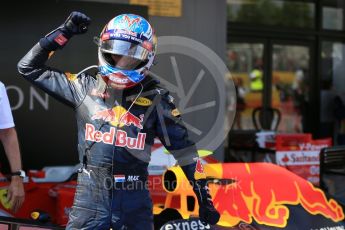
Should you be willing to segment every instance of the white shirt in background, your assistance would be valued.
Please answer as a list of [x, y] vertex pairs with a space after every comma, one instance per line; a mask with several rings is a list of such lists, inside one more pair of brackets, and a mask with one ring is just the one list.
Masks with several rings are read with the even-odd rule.
[[14, 123], [10, 106], [8, 98], [4, 84], [1, 81], [0, 83], [0, 129], [4, 129], [11, 128], [15, 126]]

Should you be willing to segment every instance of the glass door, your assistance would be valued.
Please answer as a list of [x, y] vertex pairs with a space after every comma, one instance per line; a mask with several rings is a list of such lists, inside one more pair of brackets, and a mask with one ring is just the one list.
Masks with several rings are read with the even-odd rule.
[[344, 77], [345, 67], [344, 63], [345, 57], [345, 42], [341, 41], [328, 41], [326, 40], [321, 42], [321, 66], [320, 89], [321, 87], [320, 96], [320, 129], [319, 136], [322, 138], [326, 138], [330, 137], [333, 138], [335, 144], [341, 145], [345, 145], [345, 84]]
[[262, 106], [263, 100], [264, 78], [264, 42], [233, 42], [229, 43], [227, 49], [228, 67], [231, 73], [232, 79], [236, 88], [237, 100], [236, 116], [232, 128], [233, 130], [254, 129], [252, 118], [252, 112], [254, 108]]
[[282, 115], [280, 123], [278, 127], [278, 132], [291, 133], [299, 133], [307, 131], [308, 108], [310, 108], [309, 95], [312, 78], [310, 71], [310, 48], [306, 45], [283, 43], [273, 43], [271, 56], [272, 62], [272, 75], [271, 103], [272, 107], [278, 109]]
[[[231, 73], [237, 92], [237, 111], [232, 130], [243, 130], [254, 129], [252, 114], [254, 109], [259, 107], [268, 108], [275, 108], [279, 110], [282, 116], [278, 128], [278, 132], [291, 133], [310, 132], [308, 125], [310, 115], [310, 95], [313, 79], [311, 72], [311, 44], [305, 43], [298, 43], [294, 41], [278, 41], [271, 39], [266, 39], [255, 41], [248, 41], [244, 38], [232, 38], [228, 44], [227, 49], [228, 67]], [[264, 112], [260, 118], [263, 123], [268, 124], [275, 124], [276, 120], [272, 120], [271, 114]]]

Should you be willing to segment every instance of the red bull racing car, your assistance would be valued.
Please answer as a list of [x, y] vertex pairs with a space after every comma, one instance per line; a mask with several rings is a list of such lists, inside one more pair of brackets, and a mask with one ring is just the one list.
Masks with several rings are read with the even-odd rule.
[[[218, 224], [213, 229], [345, 229], [345, 220], [343, 206], [335, 200], [326, 196], [324, 192], [304, 179], [283, 168], [273, 164], [265, 163], [219, 163], [210, 157], [204, 157], [204, 169], [209, 178], [209, 187], [215, 206], [222, 215]], [[47, 167], [40, 171], [30, 171], [25, 183], [26, 199], [24, 204], [18, 213], [11, 213], [6, 202], [6, 189], [8, 182], [4, 181], [0, 183], [0, 214], [2, 218], [0, 229], [11, 229], [6, 225], [14, 220], [8, 221], [7, 217], [17, 218], [15, 220], [29, 219], [41, 224], [45, 223], [45, 228], [62, 227], [66, 225], [70, 209], [72, 205], [76, 183], [74, 176], [78, 166], [62, 166], [60, 167]], [[162, 144], [156, 143], [152, 156], [152, 160], [149, 167], [150, 171], [150, 180], [149, 187], [154, 204], [155, 224], [156, 229], [212, 229], [208, 226], [204, 226], [196, 219], [198, 207], [195, 196], [180, 167], [174, 166], [175, 162], [174, 158], [163, 150]], [[25, 223], [22, 225], [29, 225], [36, 222]]]

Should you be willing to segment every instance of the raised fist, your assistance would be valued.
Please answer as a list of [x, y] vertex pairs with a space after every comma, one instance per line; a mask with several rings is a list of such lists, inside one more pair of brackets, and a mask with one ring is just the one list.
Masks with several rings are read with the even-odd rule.
[[80, 12], [74, 11], [69, 16], [61, 27], [62, 31], [65, 33], [66, 33], [71, 36], [73, 35], [86, 33], [88, 29], [89, 24], [91, 23], [91, 19], [87, 16], [84, 14]]
[[41, 39], [40, 38], [40, 43], [41, 47], [46, 49], [50, 51], [52, 51], [63, 48], [72, 36], [74, 35], [86, 33], [90, 24], [91, 20], [89, 17], [84, 14], [83, 13], [74, 11], [68, 17], [64, 23], [59, 27], [51, 32]]

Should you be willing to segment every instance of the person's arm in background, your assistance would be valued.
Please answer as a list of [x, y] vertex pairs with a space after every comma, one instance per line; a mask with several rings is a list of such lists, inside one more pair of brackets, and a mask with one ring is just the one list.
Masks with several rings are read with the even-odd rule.
[[[11, 172], [16, 172], [22, 169], [22, 165], [21, 160], [18, 140], [17, 135], [15, 128], [9, 128], [5, 129], [0, 129], [0, 139], [2, 143], [8, 160], [11, 168]], [[12, 176], [10, 185], [8, 189], [7, 197], [11, 206], [11, 210], [16, 213], [22, 205], [24, 201], [25, 195], [23, 183], [23, 179], [19, 176]]]
[[209, 193], [206, 177], [197, 152], [194, 142], [192, 142], [188, 136], [187, 130], [183, 123], [179, 112], [172, 101], [172, 97], [169, 96], [167, 91], [159, 96], [162, 98], [156, 108], [157, 112], [158, 120], [156, 133], [159, 138], [168, 151], [172, 153], [177, 162], [181, 167], [183, 171], [193, 188], [193, 190], [198, 200], [199, 206], [199, 219], [205, 224], [215, 225], [219, 221], [220, 215], [213, 205], [212, 198]]
[[[4, 85], [0, 81], [0, 140], [2, 143], [8, 160], [10, 164], [11, 171], [16, 172], [22, 169], [22, 165], [19, 146], [17, 135], [15, 128], [9, 102]], [[14, 213], [20, 208], [24, 201], [25, 196], [23, 182], [21, 177], [17, 176], [12, 176], [10, 185], [8, 189], [7, 197], [11, 205], [11, 209]]]

